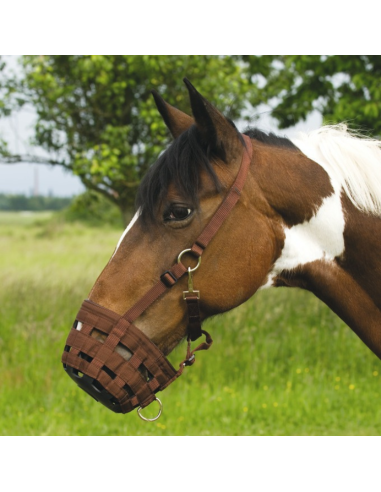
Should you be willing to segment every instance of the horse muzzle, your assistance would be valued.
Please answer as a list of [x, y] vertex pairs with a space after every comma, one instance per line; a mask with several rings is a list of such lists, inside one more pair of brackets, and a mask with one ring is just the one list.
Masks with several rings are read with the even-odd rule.
[[[117, 413], [127, 413], [138, 407], [144, 408], [156, 399], [156, 393], [164, 389], [182, 373], [182, 367], [178, 372], [155, 345], [141, 331], [118, 314], [111, 311], [86, 299], [82, 305], [77, 315], [76, 320], [69, 334], [62, 357], [65, 371], [75, 381], [78, 386], [109, 409]], [[115, 350], [118, 345], [132, 354], [128, 361]], [[94, 329], [106, 337], [104, 342], [92, 336]]]

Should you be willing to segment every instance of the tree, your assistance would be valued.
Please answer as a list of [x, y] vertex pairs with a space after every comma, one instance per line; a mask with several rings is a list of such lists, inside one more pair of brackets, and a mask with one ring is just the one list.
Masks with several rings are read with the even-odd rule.
[[[281, 128], [287, 128], [306, 118], [312, 111], [317, 110], [323, 115], [325, 123], [336, 123], [344, 121], [348, 121], [351, 126], [366, 130], [370, 130], [377, 135], [381, 135], [381, 56], [377, 55], [270, 55], [267, 60], [267, 69], [263, 96], [269, 103], [272, 108], [272, 116], [276, 118]], [[257, 74], [257, 61], [255, 56], [248, 55], [243, 58], [252, 65], [249, 71], [253, 74]]]
[[38, 114], [32, 142], [48, 151], [49, 158], [26, 155], [14, 155], [0, 148], [0, 162], [14, 163], [21, 162], [43, 162], [62, 166], [78, 175], [87, 188], [101, 193], [118, 206], [126, 220], [133, 202], [136, 189], [148, 166], [153, 162], [169, 141], [169, 136], [152, 98], [151, 90], [156, 89], [171, 103], [184, 111], [189, 111], [187, 92], [181, 81], [186, 75], [206, 97], [211, 99], [225, 114], [233, 118], [239, 116], [247, 98], [257, 92], [245, 71], [247, 66], [236, 56], [200, 55], [189, 56], [181, 55], [39, 55], [26, 55], [21, 58], [22, 76], [3, 77], [0, 87], [7, 106], [7, 114], [25, 105], [32, 105]]
[[[0, 57], [0, 117], [3, 116], [8, 116], [10, 113], [9, 109], [5, 103], [2, 96], [3, 96], [3, 79], [2, 75], [6, 65], [1, 56]], [[0, 155], [4, 153], [4, 154], [7, 153], [7, 146], [6, 142], [2, 139], [0, 134]]]

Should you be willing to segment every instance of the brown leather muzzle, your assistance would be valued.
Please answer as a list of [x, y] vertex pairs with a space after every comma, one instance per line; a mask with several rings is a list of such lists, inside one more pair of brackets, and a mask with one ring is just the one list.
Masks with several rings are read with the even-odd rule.
[[[127, 413], [139, 406], [143, 408], [156, 399], [156, 393], [164, 389], [182, 374], [184, 367], [194, 363], [196, 351], [209, 349], [213, 341], [208, 333], [202, 330], [199, 309], [199, 300], [192, 288], [184, 293], [184, 299], [187, 303], [189, 319], [187, 355], [177, 371], [166, 358], [156, 345], [151, 342], [133, 323], [149, 306], [170, 289], [188, 272], [191, 286], [191, 272], [181, 261], [182, 252], [177, 263], [161, 275], [160, 279], [139, 301], [122, 316], [88, 300], [84, 301], [68, 337], [62, 358], [65, 370], [72, 379], [85, 391], [108, 408], [118, 413]], [[238, 200], [248, 172], [252, 154], [252, 145], [249, 138], [244, 135], [245, 147], [240, 170], [232, 187], [211, 220], [193, 245], [187, 252], [195, 257], [200, 258], [204, 250], [215, 235]], [[202, 343], [194, 350], [190, 351], [190, 342], [198, 338], [202, 334], [206, 335], [206, 341]], [[103, 335], [104, 341], [94, 337], [92, 333], [94, 329]], [[121, 353], [128, 354], [127, 360]]]

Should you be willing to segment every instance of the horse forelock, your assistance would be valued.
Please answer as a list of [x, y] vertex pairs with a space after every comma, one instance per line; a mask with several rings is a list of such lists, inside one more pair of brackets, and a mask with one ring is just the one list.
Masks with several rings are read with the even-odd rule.
[[167, 148], [150, 168], [141, 183], [137, 194], [136, 207], [139, 211], [143, 223], [148, 224], [155, 222], [157, 210], [168, 191], [170, 185], [174, 186], [184, 200], [188, 201], [190, 205], [197, 207], [199, 203], [200, 175], [203, 170], [212, 178], [218, 191], [220, 187], [218, 178], [211, 163], [211, 158], [208, 147], [202, 143], [196, 127], [192, 126], [181, 135]]
[[323, 167], [330, 176], [334, 188], [343, 190], [354, 205], [363, 212], [379, 216], [381, 215], [381, 141], [374, 139], [368, 138], [357, 132], [348, 129], [345, 124], [326, 126], [309, 133], [301, 133], [293, 142], [305, 155]]

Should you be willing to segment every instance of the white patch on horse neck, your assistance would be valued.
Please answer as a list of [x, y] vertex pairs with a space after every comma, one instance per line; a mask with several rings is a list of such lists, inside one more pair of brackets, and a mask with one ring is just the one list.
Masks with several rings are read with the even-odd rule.
[[113, 258], [121, 244], [125, 237], [133, 226], [140, 214], [140, 210], [138, 210], [123, 233], [119, 240], [111, 259]]
[[334, 193], [324, 199], [322, 204], [316, 213], [310, 220], [292, 227], [284, 227], [285, 239], [284, 246], [281, 255], [276, 261], [264, 284], [260, 289], [264, 289], [272, 286], [275, 278], [285, 270], [291, 270], [317, 260], [333, 261], [337, 257], [342, 255], [345, 249], [343, 232], [344, 233], [345, 222], [341, 200], [341, 187], [331, 179], [331, 182], [334, 189]]

